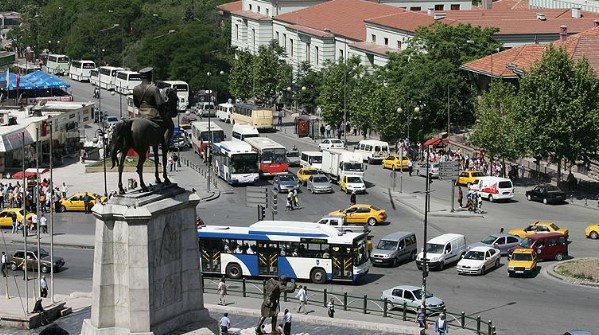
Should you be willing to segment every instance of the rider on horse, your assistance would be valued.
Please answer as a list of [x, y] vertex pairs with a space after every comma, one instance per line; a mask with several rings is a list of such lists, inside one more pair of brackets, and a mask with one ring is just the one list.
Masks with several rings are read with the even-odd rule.
[[134, 104], [139, 110], [139, 117], [145, 118], [154, 122], [161, 126], [164, 126], [164, 121], [160, 114], [159, 109], [165, 102], [161, 93], [157, 86], [152, 82], [153, 68], [151, 67], [147, 67], [140, 70], [139, 72], [142, 82], [133, 89], [133, 100]]

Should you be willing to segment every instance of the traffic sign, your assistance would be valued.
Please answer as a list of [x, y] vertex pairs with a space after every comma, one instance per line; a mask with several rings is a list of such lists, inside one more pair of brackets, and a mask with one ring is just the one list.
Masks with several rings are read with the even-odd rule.
[[456, 180], [459, 175], [459, 161], [455, 160], [457, 161], [450, 161], [440, 162], [439, 165], [439, 179], [442, 180]]

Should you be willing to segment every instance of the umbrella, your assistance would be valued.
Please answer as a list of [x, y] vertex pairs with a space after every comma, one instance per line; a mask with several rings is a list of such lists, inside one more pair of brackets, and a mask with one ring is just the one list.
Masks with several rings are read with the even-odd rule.
[[446, 144], [449, 142], [448, 139], [445, 139], [437, 138], [434, 137], [424, 142], [423, 146], [433, 146], [442, 144]]
[[[24, 171], [19, 171], [13, 174], [12, 177], [14, 179], [21, 179], [25, 176], [27, 179], [31, 179], [37, 176], [37, 169], [33, 168], [29, 168]], [[39, 169], [39, 173], [40, 175], [49, 171], [47, 168], [43, 168], [45, 169]]]

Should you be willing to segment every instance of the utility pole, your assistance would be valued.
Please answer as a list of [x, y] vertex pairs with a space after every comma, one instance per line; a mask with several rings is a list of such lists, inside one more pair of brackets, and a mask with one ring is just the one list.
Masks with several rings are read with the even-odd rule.
[[[53, 134], [52, 136], [53, 128], [53, 121], [54, 120], [50, 119], [50, 162], [49, 166], [50, 170], [50, 187], [51, 191], [50, 204], [50, 260], [52, 265], [54, 264], [53, 251], [54, 247], [53, 240], [53, 218], [55, 202], [54, 203], [55, 193], [53, 181]], [[54, 266], [51, 266], [50, 271], [50, 290], [51, 300], [54, 304]]]
[[426, 298], [427, 278], [428, 274], [427, 253], [426, 245], [427, 237], [428, 213], [429, 209], [430, 193], [430, 174], [429, 170], [430, 164], [429, 160], [430, 150], [430, 146], [427, 146], [426, 159], [426, 171], [425, 204], [424, 218], [423, 233], [423, 240], [424, 246], [423, 250], [422, 267], [422, 304], [424, 312], [426, 323]]
[[28, 232], [27, 209], [26, 203], [27, 201], [27, 188], [25, 170], [25, 132], [22, 132], [22, 160], [23, 182], [23, 192], [22, 196], [23, 202], [23, 214], [22, 223], [24, 238], [24, 252], [23, 265], [25, 285], [26, 300], [26, 304], [25, 317], [29, 311], [28, 304], [29, 300], [29, 295], [28, 288], [29, 290], [28, 282], [27, 259], [27, 238]]

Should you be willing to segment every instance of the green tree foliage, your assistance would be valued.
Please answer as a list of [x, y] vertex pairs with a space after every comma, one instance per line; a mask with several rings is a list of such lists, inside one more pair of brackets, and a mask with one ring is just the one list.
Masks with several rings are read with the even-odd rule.
[[337, 125], [344, 119], [344, 110], [347, 111], [348, 120], [351, 119], [351, 106], [358, 108], [357, 104], [352, 104], [349, 97], [357, 97], [358, 95], [352, 93], [358, 89], [360, 80], [364, 74], [364, 68], [360, 63], [360, 59], [356, 57], [352, 57], [345, 61], [342, 59], [336, 63], [332, 63], [328, 62], [322, 70], [322, 79], [320, 89], [320, 94], [317, 101], [321, 109], [321, 115], [327, 124]]
[[298, 72], [295, 90], [297, 91], [296, 97], [297, 103], [311, 113], [314, 111], [317, 105], [317, 100], [319, 93], [319, 89], [321, 82], [321, 73], [313, 70], [308, 62], [302, 62]]
[[274, 41], [267, 46], [260, 46], [257, 55], [253, 59], [252, 69], [253, 91], [253, 96], [260, 102], [272, 107], [276, 101], [277, 97], [281, 95], [291, 81], [291, 67], [282, 60], [284, 53], [284, 49], [278, 45], [279, 44]]
[[501, 81], [496, 81], [492, 83], [489, 91], [484, 93], [480, 100], [475, 105], [475, 110], [476, 120], [469, 139], [472, 144], [483, 149], [486, 155], [494, 159], [509, 160], [513, 160], [519, 158], [524, 153], [524, 149], [518, 141], [521, 130], [516, 119], [516, 109], [517, 105], [516, 90], [512, 84]]
[[232, 61], [231, 72], [229, 78], [229, 90], [233, 96], [244, 101], [252, 97], [253, 88], [252, 67], [254, 60], [254, 56], [250, 53], [246, 51], [239, 51], [236, 58]]
[[596, 158], [599, 144], [599, 85], [592, 70], [585, 58], [574, 61], [564, 48], [557, 48], [549, 46], [538, 64], [526, 75], [521, 79], [518, 97], [517, 122], [521, 125], [523, 135], [520, 143], [527, 149], [527, 153], [534, 157], [547, 158], [558, 164], [558, 181], [561, 176], [561, 161], [565, 160], [570, 163], [574, 163], [579, 160], [586, 161]]

